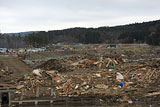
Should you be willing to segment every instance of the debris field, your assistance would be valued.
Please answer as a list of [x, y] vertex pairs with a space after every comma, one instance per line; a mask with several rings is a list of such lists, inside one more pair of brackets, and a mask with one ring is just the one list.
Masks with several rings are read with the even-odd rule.
[[117, 101], [122, 102], [127, 101], [125, 102], [133, 103], [131, 102], [137, 100], [141, 101], [148, 100], [147, 98], [153, 98], [153, 96], [160, 96], [160, 78], [159, 80], [160, 72], [160, 58], [158, 53], [159, 49], [156, 48], [156, 50], [151, 52], [147, 49], [137, 48], [139, 49], [110, 50], [109, 53], [89, 53], [74, 55], [66, 57], [59, 59], [50, 59], [35, 67], [32, 72], [23, 74], [23, 76], [14, 78], [15, 79], [10, 80], [10, 76], [14, 74], [14, 72], [10, 71], [8, 67], [3, 66], [3, 64], [0, 65], [0, 84], [7, 86], [15, 86], [18, 90], [12, 95], [15, 100], [27, 99], [36, 97], [36, 93], [37, 87], [39, 90], [39, 97], [45, 97], [49, 96], [53, 97], [68, 96], [94, 95], [111, 96], [115, 96]]

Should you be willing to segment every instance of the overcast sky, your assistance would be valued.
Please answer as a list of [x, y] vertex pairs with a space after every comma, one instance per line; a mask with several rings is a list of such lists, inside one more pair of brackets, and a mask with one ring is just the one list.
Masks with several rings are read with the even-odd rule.
[[43, 30], [47, 31], [49, 30], [53, 30], [69, 28], [76, 27], [90, 27], [111, 26], [120, 25], [138, 22], [157, 20], [160, 19], [160, 0], [0, 0], [0, 29], [2, 33], [30, 31]]

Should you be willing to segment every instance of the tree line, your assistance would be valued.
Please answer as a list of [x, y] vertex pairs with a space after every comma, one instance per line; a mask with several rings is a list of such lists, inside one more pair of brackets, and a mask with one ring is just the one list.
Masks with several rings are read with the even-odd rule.
[[73, 43], [82, 43], [87, 44], [92, 43], [90, 44], [99, 43], [147, 43], [151, 45], [160, 45], [159, 38], [160, 40], [160, 35], [159, 31], [160, 27], [160, 20], [156, 20], [158, 21], [154, 21], [139, 23], [130, 24], [121, 26], [109, 27], [90, 28], [75, 28], [60, 30], [49, 31], [47, 32], [43, 31], [36, 33], [31, 34], [27, 36], [25, 36], [25, 42], [27, 42], [29, 44], [36, 46], [42, 46], [48, 44], [58, 43], [62, 42]]
[[22, 38], [20, 34], [16, 36], [17, 35], [12, 34], [14, 35], [10, 36], [6, 34], [0, 34], [0, 48], [22, 48], [26, 46], [26, 44], [23, 37]]
[[30, 45], [34, 46], [35, 47], [40, 47], [45, 46], [49, 44], [62, 43], [60, 42], [73, 43], [81, 43], [88, 44], [107, 43], [147, 43], [150, 45], [160, 45], [160, 20], [156, 20], [158, 21], [154, 21], [139, 23], [130, 24], [121, 26], [109, 27], [89, 28], [79, 28], [81, 27], [67, 29], [61, 30], [46, 31], [34, 32], [29, 34], [25, 36], [21, 36], [21, 34], [17, 35], [8, 36], [7, 34], [1, 34], [0, 37], [0, 47], [6, 47], [15, 48], [24, 47]]

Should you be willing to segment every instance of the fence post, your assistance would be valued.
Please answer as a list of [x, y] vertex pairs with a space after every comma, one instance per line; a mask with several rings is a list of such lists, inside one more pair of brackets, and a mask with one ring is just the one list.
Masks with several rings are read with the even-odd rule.
[[53, 88], [51, 88], [51, 96], [53, 96]]
[[39, 97], [39, 87], [36, 87], [36, 97]]
[[23, 91], [21, 94], [20, 100], [23, 100]]

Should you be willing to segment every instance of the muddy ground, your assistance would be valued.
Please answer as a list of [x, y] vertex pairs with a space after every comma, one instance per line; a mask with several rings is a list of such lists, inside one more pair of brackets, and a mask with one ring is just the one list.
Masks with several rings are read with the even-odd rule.
[[[1, 72], [0, 76], [0, 82], [4, 84], [9, 84], [15, 86], [22, 86], [22, 88], [19, 88], [13, 97], [14, 100], [18, 100], [22, 98], [22, 92], [23, 94], [23, 99], [47, 99], [56, 98], [64, 96], [75, 97], [84, 95], [87, 96], [98, 96], [98, 106], [105, 106], [122, 107], [135, 106], [139, 107], [146, 105], [151, 105], [158, 106], [159, 104], [160, 90], [159, 92], [160, 86], [160, 47], [142, 46], [136, 47], [124, 47], [113, 49], [109, 49], [87, 50], [75, 51], [55, 52], [35, 53], [27, 55], [24, 59], [16, 56], [8, 56], [0, 55], [0, 68], [8, 72]], [[33, 75], [33, 69], [40, 69], [41, 76]], [[37, 98], [35, 96], [35, 91], [37, 86], [40, 87], [40, 96]], [[123, 76], [123, 79], [117, 79], [117, 72]], [[54, 93], [53, 96], [50, 96], [50, 91], [52, 87]], [[47, 71], [56, 71], [56, 73], [52, 74]], [[121, 82], [125, 82], [125, 85], [121, 86], [120, 85]], [[112, 60], [108, 67], [105, 66]]]
[[[25, 74], [28, 73], [32, 72], [33, 69], [21, 61], [21, 59], [16, 56], [18, 55], [0, 55], [0, 66], [1, 70], [3, 69], [5, 69], [3, 70], [8, 69], [8, 71], [9, 75], [6, 74], [7, 78], [5, 78], [1, 77], [0, 81], [8, 81], [8, 82], [12, 80], [13, 79], [21, 77]], [[2, 74], [0, 75], [3, 76]], [[0, 72], [2, 73], [2, 71]]]

